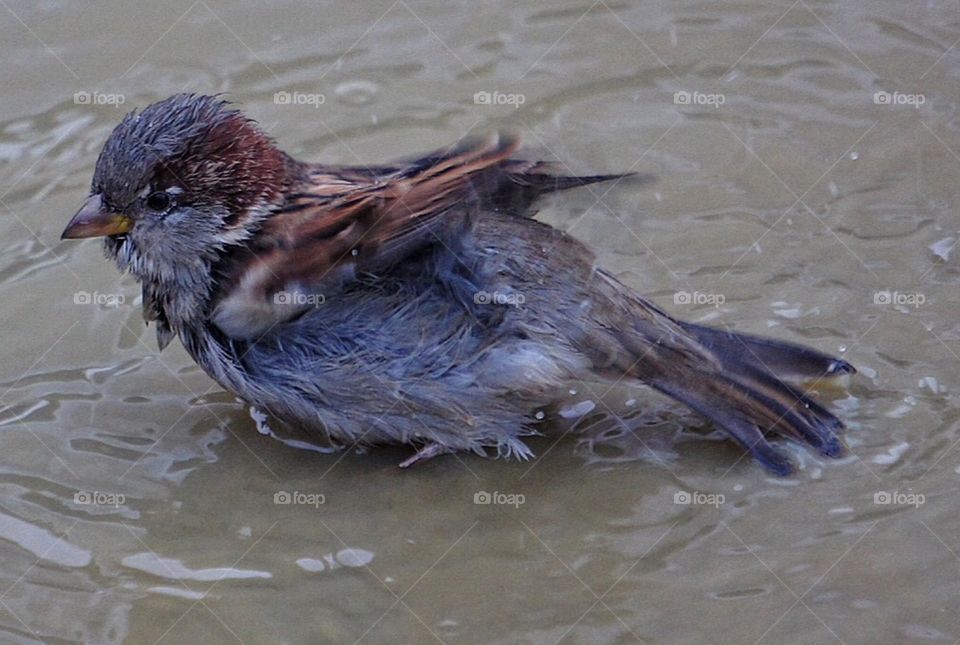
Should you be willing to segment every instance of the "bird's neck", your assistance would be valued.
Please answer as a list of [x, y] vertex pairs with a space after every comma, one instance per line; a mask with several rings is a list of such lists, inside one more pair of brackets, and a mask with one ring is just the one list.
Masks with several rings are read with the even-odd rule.
[[174, 264], [155, 257], [151, 254], [141, 252], [125, 240], [113, 249], [108, 247], [107, 254], [113, 256], [121, 271], [131, 273], [142, 286], [144, 318], [148, 321], [157, 321], [158, 326], [167, 325], [174, 333], [203, 319], [215, 285], [212, 280], [212, 267], [218, 255], [218, 250], [212, 248], [203, 253], [183, 254]]

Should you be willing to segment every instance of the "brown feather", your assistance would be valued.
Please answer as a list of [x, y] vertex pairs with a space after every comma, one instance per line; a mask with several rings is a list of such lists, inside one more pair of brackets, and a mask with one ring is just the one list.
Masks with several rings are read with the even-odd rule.
[[266, 330], [270, 326], [300, 314], [305, 308], [299, 294], [276, 303], [278, 293], [324, 295], [359, 273], [386, 269], [422, 248], [434, 244], [452, 244], [483, 208], [497, 209], [516, 199], [509, 191], [523, 190], [524, 212], [541, 192], [576, 186], [621, 176], [565, 177], [552, 175], [559, 170], [554, 164], [511, 159], [520, 147], [519, 138], [501, 135], [469, 141], [403, 166], [364, 169], [323, 166], [308, 167], [301, 185], [295, 186], [287, 203], [264, 221], [259, 231], [236, 254], [224, 272], [219, 293], [229, 294], [217, 302], [213, 320], [229, 335], [250, 337]]

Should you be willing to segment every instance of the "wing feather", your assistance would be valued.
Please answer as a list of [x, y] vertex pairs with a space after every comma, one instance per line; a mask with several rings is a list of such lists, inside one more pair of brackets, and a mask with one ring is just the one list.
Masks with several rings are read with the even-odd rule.
[[541, 193], [625, 176], [603, 175], [579, 178], [559, 175], [556, 164], [511, 159], [521, 145], [517, 137], [496, 135], [472, 140], [403, 165], [373, 168], [313, 167], [303, 183], [280, 210], [268, 217], [256, 235], [231, 253], [218, 272], [221, 277], [212, 320], [227, 336], [247, 338], [259, 336], [276, 324], [294, 318], [361, 273], [384, 271], [427, 246], [441, 244], [453, 246], [484, 208], [508, 210], [526, 216], [533, 202]]

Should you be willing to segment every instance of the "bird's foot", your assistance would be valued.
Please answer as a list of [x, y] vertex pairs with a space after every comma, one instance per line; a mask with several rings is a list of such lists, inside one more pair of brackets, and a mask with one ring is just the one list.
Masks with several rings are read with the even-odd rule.
[[401, 462], [398, 466], [405, 469], [410, 467], [420, 462], [423, 462], [445, 453], [450, 452], [450, 450], [438, 443], [428, 443], [422, 447], [413, 455], [407, 459]]

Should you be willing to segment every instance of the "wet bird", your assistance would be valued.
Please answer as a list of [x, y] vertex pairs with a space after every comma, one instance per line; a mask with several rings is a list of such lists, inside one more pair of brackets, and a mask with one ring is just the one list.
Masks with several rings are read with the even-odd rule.
[[854, 373], [851, 364], [807, 347], [680, 321], [631, 290], [599, 265], [588, 247], [533, 217], [535, 201], [543, 194], [621, 178], [625, 175], [565, 176], [556, 164], [522, 158], [517, 138], [501, 135], [468, 141], [409, 162], [373, 167], [345, 167], [303, 163], [283, 152], [256, 124], [219, 97], [179, 94], [127, 115], [108, 138], [97, 161], [89, 197], [65, 229], [63, 238], [103, 237], [106, 255], [142, 284], [144, 320], [155, 325], [161, 350], [177, 335], [190, 355], [220, 385], [274, 418], [343, 443], [358, 445], [408, 444], [417, 450], [404, 466], [453, 450], [529, 458], [525, 437], [536, 433], [544, 407], [559, 402], [572, 383], [600, 380], [650, 385], [708, 418], [773, 473], [786, 476], [795, 468], [788, 455], [766, 439], [770, 433], [802, 442], [833, 458], [842, 454], [841, 421], [789, 381]]

